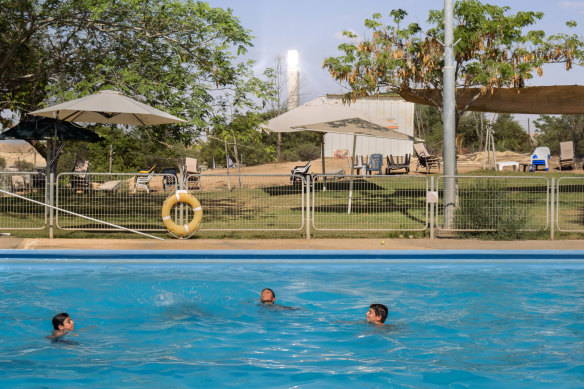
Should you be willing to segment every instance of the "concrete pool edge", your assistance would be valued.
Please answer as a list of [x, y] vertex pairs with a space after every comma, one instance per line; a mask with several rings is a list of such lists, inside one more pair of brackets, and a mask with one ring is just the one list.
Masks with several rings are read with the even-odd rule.
[[148, 250], [25, 250], [1, 249], [0, 254], [0, 264], [141, 264], [247, 263], [270, 264], [276, 263], [287, 264], [319, 264], [323, 263], [346, 264], [418, 263], [431, 264], [514, 263], [537, 264], [584, 264], [584, 250], [435, 250], [423, 251], [401, 250], [386, 251], [376, 250], [250, 250], [170, 250], [165, 252]]
[[377, 250], [384, 251], [407, 250], [489, 250], [493, 249], [514, 250], [584, 250], [584, 240], [559, 240], [491, 241], [471, 239], [460, 240], [456, 239], [347, 239], [259, 239], [255, 240], [235, 239], [198, 239], [180, 240], [170, 239], [163, 241], [159, 241], [147, 239], [58, 239], [1, 237], [0, 242], [0, 249], [66, 249], [108, 249], [131, 250], [217, 250], [223, 251], [228, 250]]

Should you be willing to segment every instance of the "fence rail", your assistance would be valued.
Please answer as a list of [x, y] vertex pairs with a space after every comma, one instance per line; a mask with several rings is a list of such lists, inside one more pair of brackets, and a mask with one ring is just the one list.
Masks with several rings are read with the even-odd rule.
[[[190, 174], [182, 183], [173, 174], [156, 174], [136, 185], [136, 173], [61, 173], [55, 179], [54, 206], [65, 211], [54, 210], [32, 201], [50, 204], [50, 184], [44, 174], [35, 172], [1, 172], [0, 189], [23, 197], [17, 197], [4, 193], [0, 195], [0, 227], [1, 231], [34, 229], [38, 230], [53, 226], [63, 230], [88, 231], [120, 231], [124, 228], [140, 231], [166, 231], [161, 219], [161, 208], [166, 198], [178, 189], [186, 189], [198, 199], [203, 209], [203, 218], [199, 232], [226, 231], [305, 231], [308, 239], [312, 231], [424, 231], [436, 229], [450, 231], [492, 231], [508, 228], [525, 231], [550, 231], [553, 240], [553, 230], [584, 233], [584, 177], [563, 177], [555, 181], [542, 176], [474, 176], [438, 177], [435, 183], [433, 178], [423, 175], [370, 176], [320, 175], [291, 183], [289, 175]], [[448, 178], [455, 179], [457, 196], [452, 217], [446, 221], [444, 203], [444, 181]], [[183, 204], [174, 207], [171, 217], [178, 223], [188, 222], [193, 215], [189, 205]], [[428, 192], [438, 192], [438, 204], [428, 203]], [[55, 212], [54, 223], [49, 216]], [[88, 220], [78, 214], [98, 220]]]

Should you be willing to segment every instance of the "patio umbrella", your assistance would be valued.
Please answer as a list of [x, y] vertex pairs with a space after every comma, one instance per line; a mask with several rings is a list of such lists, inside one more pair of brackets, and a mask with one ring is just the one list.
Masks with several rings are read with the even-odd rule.
[[[393, 139], [419, 141], [421, 140], [411, 136], [358, 117], [343, 119], [320, 123], [307, 124], [293, 127], [294, 128], [322, 132], [331, 132], [347, 134], [353, 134], [353, 146], [351, 160], [354, 161], [356, 149], [356, 139], [357, 135], [361, 135]], [[348, 213], [350, 213], [352, 200], [353, 176], [353, 168], [354, 164], [351, 164], [351, 171], [349, 197]]]
[[110, 90], [104, 90], [91, 95], [32, 112], [31, 114], [36, 115], [55, 118], [59, 120], [73, 122], [136, 125], [140, 126], [179, 123], [185, 123], [186, 121], [126, 96], [119, 92]]
[[97, 134], [85, 128], [69, 122], [61, 122], [51, 118], [33, 117], [29, 117], [15, 126], [0, 134], [0, 140], [9, 139], [36, 140], [62, 140], [57, 150], [54, 142], [52, 155], [49, 161], [49, 155], [46, 156], [47, 162], [47, 168], [53, 166], [58, 156], [65, 145], [65, 140], [78, 140], [92, 142], [97, 142], [104, 139]]
[[[336, 133], [350, 133], [360, 135], [368, 135], [367, 133], [351, 131], [347, 128], [350, 122], [346, 122], [342, 127], [334, 123], [340, 120], [350, 119], [355, 125], [359, 124], [355, 120], [361, 120], [361, 130], [365, 131], [366, 126], [365, 122], [376, 125], [376, 129], [388, 130], [388, 127], [393, 126], [392, 122], [369, 115], [361, 111], [351, 108], [346, 105], [332, 101], [323, 97], [320, 97], [312, 101], [269, 120], [266, 126], [269, 130], [276, 132], [293, 132], [307, 130], [325, 133], [329, 132]], [[392, 130], [389, 132], [383, 132], [387, 138], [398, 139], [410, 139], [411, 137], [398, 131]], [[324, 152], [323, 137], [321, 137], [321, 148], [323, 151], [323, 174], [325, 171]], [[400, 134], [409, 138], [400, 138], [395, 134]], [[374, 135], [370, 133], [369, 136], [381, 136], [379, 132]], [[308, 129], [306, 123], [314, 123]], [[330, 124], [325, 126], [324, 122], [330, 122]], [[320, 122], [323, 126], [317, 127]]]
[[30, 117], [15, 126], [0, 134], [0, 140], [7, 139], [40, 140], [48, 140], [54, 138], [55, 126], [57, 126], [57, 138], [67, 140], [78, 140], [92, 142], [97, 142], [103, 139], [99, 135], [92, 131], [85, 128], [69, 122], [59, 122], [50, 118]]

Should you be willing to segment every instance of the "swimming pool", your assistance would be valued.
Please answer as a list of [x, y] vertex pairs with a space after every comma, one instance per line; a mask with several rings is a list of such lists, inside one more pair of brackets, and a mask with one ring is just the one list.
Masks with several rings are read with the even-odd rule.
[[[2, 331], [0, 350], [0, 380], [6, 387], [252, 387], [256, 388], [385, 387], [550, 387], [581, 388], [584, 384], [584, 252], [438, 251], [342, 251], [245, 251], [205, 252], [0, 250], [0, 304]], [[43, 338], [51, 332], [50, 318], [63, 310], [71, 314], [78, 328], [96, 326], [57, 344]], [[369, 303], [385, 303], [390, 311], [386, 326], [380, 328], [363, 322]], [[256, 304], [262, 287], [274, 288], [278, 303], [301, 309], [292, 311], [269, 309]]]

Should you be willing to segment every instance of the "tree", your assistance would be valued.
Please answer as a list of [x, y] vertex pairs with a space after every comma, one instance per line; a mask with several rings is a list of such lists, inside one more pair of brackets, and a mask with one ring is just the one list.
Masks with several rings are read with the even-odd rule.
[[[478, 87], [478, 91], [466, 106], [456, 112], [456, 124], [481, 94], [490, 93], [494, 88], [505, 87], [522, 88], [535, 71], [539, 76], [543, 75], [543, 65], [551, 63], [565, 63], [566, 71], [583, 58], [582, 43], [576, 34], [559, 34], [548, 36], [541, 30], [524, 31], [543, 17], [541, 12], [522, 11], [509, 15], [510, 8], [484, 4], [477, 0], [456, 1], [454, 12], [454, 41], [458, 42], [454, 48], [456, 90]], [[364, 23], [371, 31], [371, 37], [357, 44], [349, 43], [340, 44], [339, 49], [344, 55], [325, 59], [324, 66], [336, 80], [348, 85], [352, 90], [345, 97], [352, 100], [365, 95], [387, 92], [411, 91], [430, 101], [442, 115], [443, 61], [444, 50], [441, 43], [444, 39], [443, 10], [430, 11], [428, 19], [429, 28], [425, 33], [417, 23], [405, 24], [406, 11], [399, 9], [390, 11], [391, 23], [386, 26], [381, 22], [382, 16], [378, 13]], [[353, 33], [345, 30], [344, 35], [354, 40], [358, 37]], [[571, 21], [566, 24], [573, 29], [576, 23]]]
[[115, 89], [187, 120], [189, 125], [156, 126], [136, 129], [145, 137], [170, 148], [174, 140], [190, 145], [210, 123], [213, 117], [221, 113], [227, 104], [236, 111], [254, 109], [261, 100], [267, 98], [267, 84], [254, 76], [251, 70], [252, 62], [237, 62], [237, 56], [244, 54], [251, 43], [252, 37], [230, 10], [210, 7], [207, 3], [191, 0], [7, 0], [0, 9], [1, 38], [0, 43], [0, 108], [24, 113], [38, 107], [41, 102], [46, 104], [64, 101], [108, 88]]
[[499, 114], [493, 126], [495, 145], [496, 149], [502, 151], [509, 150], [519, 152], [527, 152], [532, 151], [530, 140], [528, 135], [517, 121], [509, 114]]
[[552, 116], [546, 115], [541, 115], [535, 122], [535, 126], [539, 132], [536, 137], [538, 143], [549, 147], [552, 153], [560, 154], [560, 142], [569, 141], [574, 141], [574, 150], [576, 154], [580, 155], [584, 154], [584, 115], [580, 114], [573, 114], [571, 115]]

